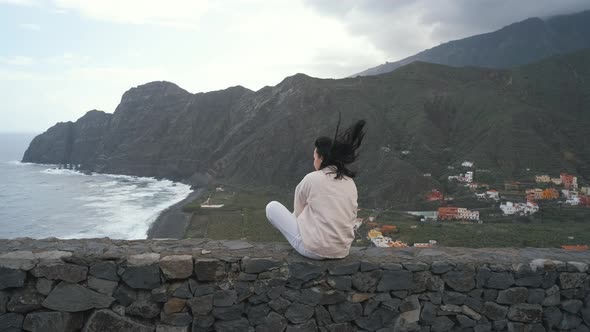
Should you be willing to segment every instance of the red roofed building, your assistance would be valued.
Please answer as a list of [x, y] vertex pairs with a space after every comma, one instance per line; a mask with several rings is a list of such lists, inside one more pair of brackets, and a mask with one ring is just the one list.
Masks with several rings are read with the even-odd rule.
[[442, 193], [436, 189], [432, 189], [426, 196], [426, 200], [429, 201], [438, 201], [443, 200], [444, 197]]
[[458, 213], [459, 208], [455, 207], [439, 207], [438, 210], [438, 219], [441, 220], [450, 220], [458, 218], [459, 214], [459, 211]]
[[561, 173], [560, 176], [561, 182], [562, 180], [562, 185], [568, 190], [577, 190], [578, 186], [577, 179], [577, 177], [566, 173]]

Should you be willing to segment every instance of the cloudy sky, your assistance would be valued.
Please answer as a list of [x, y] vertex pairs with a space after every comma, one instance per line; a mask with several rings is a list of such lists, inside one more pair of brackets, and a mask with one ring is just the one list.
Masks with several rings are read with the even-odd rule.
[[285, 77], [300, 72], [323, 78], [341, 78], [388, 61], [395, 61], [444, 42], [498, 29], [508, 24], [533, 16], [543, 17], [575, 12], [590, 8], [589, 0], [276, 0], [96, 0], [0, 0], [0, 132], [41, 132], [57, 122], [75, 120], [89, 110], [96, 109], [113, 112], [120, 100], [122, 93], [131, 87], [155, 80], [171, 81], [191, 92], [204, 92], [240, 85], [256, 91], [266, 85], [275, 85]]

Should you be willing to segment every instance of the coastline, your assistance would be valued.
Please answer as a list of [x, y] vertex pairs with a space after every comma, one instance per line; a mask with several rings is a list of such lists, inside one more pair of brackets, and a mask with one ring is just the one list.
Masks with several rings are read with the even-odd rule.
[[189, 194], [186, 198], [162, 211], [158, 217], [150, 226], [147, 232], [147, 239], [161, 238], [182, 239], [189, 224], [191, 215], [190, 213], [186, 213], [182, 211], [183, 206], [200, 197], [206, 190], [205, 188], [197, 188], [196, 190]]

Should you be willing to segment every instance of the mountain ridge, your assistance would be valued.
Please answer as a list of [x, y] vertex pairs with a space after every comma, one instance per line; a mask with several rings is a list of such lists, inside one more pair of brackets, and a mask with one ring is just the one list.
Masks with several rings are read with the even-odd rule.
[[381, 74], [395, 70], [402, 66], [418, 60], [454, 66], [471, 66], [491, 68], [507, 68], [534, 62], [553, 55], [570, 53], [576, 50], [590, 47], [590, 39], [584, 36], [590, 35], [590, 10], [577, 13], [551, 17], [544, 20], [537, 17], [530, 18], [506, 26], [498, 30], [444, 43], [395, 62], [389, 62], [366, 70], [351, 76], [365, 76]]
[[59, 123], [34, 139], [23, 157], [24, 162], [82, 164], [83, 168], [90, 171], [168, 178], [203, 185], [210, 181], [251, 187], [292, 188], [311, 168], [313, 141], [320, 135], [332, 136], [341, 111], [344, 126], [361, 118], [367, 120], [367, 135], [360, 152], [360, 160], [354, 167], [360, 171], [357, 182], [361, 203], [370, 205], [417, 208], [425, 193], [433, 188], [444, 189], [446, 176], [459, 172], [447, 168], [467, 160], [476, 162], [477, 168], [491, 169], [496, 182], [534, 176], [525, 169], [553, 174], [565, 171], [579, 175], [581, 181], [590, 177], [590, 143], [589, 138], [590, 114], [586, 111], [590, 105], [590, 49], [552, 58], [511, 69], [459, 68], [422, 62], [416, 62], [384, 75], [339, 79], [318, 79], [303, 75], [291, 76], [275, 86], [252, 91], [239, 86], [214, 92], [193, 94], [165, 86], [153, 92], [154, 85], [139, 86], [125, 93], [114, 114], [91, 111], [75, 122]]

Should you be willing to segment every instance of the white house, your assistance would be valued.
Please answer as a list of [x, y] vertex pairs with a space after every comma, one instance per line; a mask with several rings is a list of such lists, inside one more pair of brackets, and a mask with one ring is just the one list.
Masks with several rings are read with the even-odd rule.
[[535, 213], [539, 211], [539, 205], [530, 201], [526, 203], [519, 203], [507, 202], [500, 205], [500, 209], [502, 210], [505, 215], [511, 215], [515, 214], [522, 215], [530, 215]]
[[461, 166], [466, 167], [473, 167], [474, 165], [474, 163], [469, 161], [464, 161], [461, 165]]
[[500, 197], [499, 196], [499, 192], [495, 190], [489, 190], [484, 193], [488, 196], [487, 197], [496, 201], [499, 201]]

